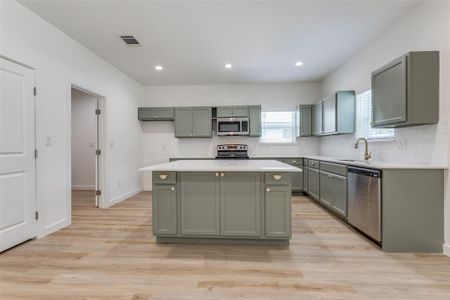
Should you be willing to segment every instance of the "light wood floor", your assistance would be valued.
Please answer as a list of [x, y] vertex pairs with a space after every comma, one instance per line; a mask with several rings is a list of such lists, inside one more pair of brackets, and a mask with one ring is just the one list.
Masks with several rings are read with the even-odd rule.
[[243, 299], [450, 299], [450, 258], [436, 254], [388, 254], [381, 251], [324, 211], [305, 197], [294, 197], [293, 202], [293, 238], [289, 247], [199, 245], [156, 245], [151, 226], [151, 193], [142, 193], [109, 209], [94, 209], [93, 193], [75, 192], [73, 199], [73, 225], [42, 239], [25, 243], [0, 255], [0, 299]]

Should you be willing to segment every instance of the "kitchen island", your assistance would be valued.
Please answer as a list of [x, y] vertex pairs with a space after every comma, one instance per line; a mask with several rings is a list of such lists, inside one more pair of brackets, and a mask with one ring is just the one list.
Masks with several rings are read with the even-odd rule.
[[182, 160], [141, 168], [140, 171], [152, 171], [153, 189], [153, 231], [158, 243], [211, 243], [287, 245], [291, 236], [291, 199], [292, 187], [290, 174], [302, 170], [293, 166], [274, 160]]

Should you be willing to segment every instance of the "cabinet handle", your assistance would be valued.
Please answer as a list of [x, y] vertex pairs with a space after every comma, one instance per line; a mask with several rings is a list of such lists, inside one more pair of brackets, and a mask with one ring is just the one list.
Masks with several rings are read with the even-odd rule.
[[272, 178], [277, 181], [281, 179], [282, 177], [282, 175], [280, 174], [274, 174], [273, 173]]
[[170, 189], [172, 190], [170, 191], [174, 191], [175, 189], [176, 188], [172, 186]]
[[223, 172], [219, 174], [221, 175], [219, 176], [224, 177], [224, 173]]
[[215, 175], [217, 178], [219, 176], [219, 172], [216, 172]]
[[292, 163], [296, 163], [298, 161], [294, 160], [293, 159]]
[[168, 178], [168, 174], [160, 174], [159, 177], [160, 179], [165, 180]]
[[270, 188], [266, 188], [266, 192], [270, 192], [271, 191]]

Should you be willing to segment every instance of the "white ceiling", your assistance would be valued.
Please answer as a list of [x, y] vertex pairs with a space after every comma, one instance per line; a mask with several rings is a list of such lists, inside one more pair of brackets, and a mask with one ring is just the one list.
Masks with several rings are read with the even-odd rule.
[[[23, 0], [24, 5], [144, 85], [213, 84], [263, 82], [278, 82], [320, 80], [414, 6], [418, 1], [223, 1], [35, 1]], [[125, 45], [117, 35], [135, 35], [143, 47], [130, 47]], [[305, 63], [301, 68], [293, 66], [298, 59]], [[153, 69], [158, 63], [165, 69], [159, 72]], [[229, 70], [224, 68], [224, 63], [232, 63], [233, 68]]]

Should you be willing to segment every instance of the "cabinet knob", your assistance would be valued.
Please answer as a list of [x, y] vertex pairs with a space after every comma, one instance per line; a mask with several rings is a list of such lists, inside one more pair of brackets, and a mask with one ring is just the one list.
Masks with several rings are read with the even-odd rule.
[[224, 173], [223, 172], [219, 174], [221, 175], [219, 176], [224, 177]]
[[271, 191], [270, 188], [266, 188], [266, 192], [270, 192]]
[[176, 188], [172, 186], [170, 189], [172, 190], [170, 191], [174, 191], [175, 189]]
[[217, 178], [219, 176], [219, 172], [216, 172], [215, 175]]

